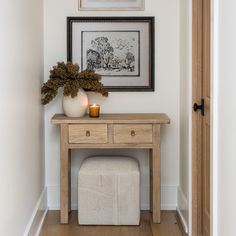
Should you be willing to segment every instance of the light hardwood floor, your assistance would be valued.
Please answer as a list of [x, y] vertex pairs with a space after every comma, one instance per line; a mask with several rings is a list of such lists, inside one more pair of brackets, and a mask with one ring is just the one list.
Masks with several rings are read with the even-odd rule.
[[161, 224], [151, 224], [151, 214], [147, 211], [143, 211], [141, 215], [141, 221], [140, 226], [82, 226], [78, 225], [77, 220], [77, 211], [72, 211], [70, 218], [70, 224], [66, 225], [60, 225], [59, 211], [49, 211], [46, 217], [40, 236], [102, 236], [184, 236], [178, 223], [176, 213], [175, 211], [162, 211], [162, 220]]

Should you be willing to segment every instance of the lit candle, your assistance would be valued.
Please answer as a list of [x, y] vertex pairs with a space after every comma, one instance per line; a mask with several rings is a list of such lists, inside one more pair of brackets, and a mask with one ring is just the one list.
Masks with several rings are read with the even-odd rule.
[[100, 113], [100, 105], [98, 104], [91, 104], [93, 105], [89, 105], [89, 116], [93, 118], [99, 117]]

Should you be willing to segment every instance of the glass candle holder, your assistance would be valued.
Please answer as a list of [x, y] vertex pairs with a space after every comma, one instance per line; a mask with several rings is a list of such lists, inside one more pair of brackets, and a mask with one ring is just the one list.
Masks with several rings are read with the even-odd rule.
[[98, 118], [100, 115], [100, 105], [98, 104], [93, 104], [89, 105], [89, 116], [92, 118]]

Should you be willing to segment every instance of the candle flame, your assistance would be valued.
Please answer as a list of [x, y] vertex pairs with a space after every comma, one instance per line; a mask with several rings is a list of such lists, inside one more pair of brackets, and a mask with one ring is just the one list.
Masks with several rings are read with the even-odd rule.
[[90, 105], [90, 107], [99, 107], [101, 105], [97, 104], [94, 104]]

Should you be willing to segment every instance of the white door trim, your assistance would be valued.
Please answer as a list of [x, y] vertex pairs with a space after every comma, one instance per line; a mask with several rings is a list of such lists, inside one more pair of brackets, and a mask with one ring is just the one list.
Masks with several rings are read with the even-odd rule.
[[218, 83], [217, 85], [218, 77], [218, 49], [219, 21], [219, 0], [212, 0], [212, 4], [211, 13], [212, 14], [211, 21], [211, 31], [212, 35], [211, 40], [211, 90], [212, 94], [211, 105], [211, 122], [212, 126], [211, 133], [211, 141], [212, 139], [211, 148], [211, 236], [218, 236], [218, 213], [217, 209], [218, 201], [218, 149], [217, 151], [218, 143], [218, 126], [217, 128], [218, 120], [218, 106], [217, 108], [218, 100]]

